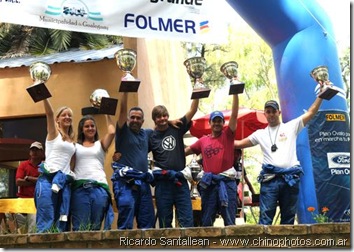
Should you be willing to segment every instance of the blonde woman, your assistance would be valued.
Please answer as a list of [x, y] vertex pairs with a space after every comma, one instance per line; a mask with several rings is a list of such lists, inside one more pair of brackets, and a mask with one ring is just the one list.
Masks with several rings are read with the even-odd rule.
[[37, 210], [36, 219], [37, 232], [40, 233], [48, 232], [67, 231], [67, 222], [69, 209], [70, 195], [70, 182], [73, 179], [70, 164], [73, 156], [75, 152], [74, 135], [72, 124], [72, 119], [73, 113], [71, 109], [67, 107], [61, 107], [54, 116], [53, 109], [48, 99], [43, 100], [47, 122], [47, 135], [45, 145], [45, 153], [46, 159], [40, 166], [40, 175], [37, 182], [35, 192], [35, 202]]

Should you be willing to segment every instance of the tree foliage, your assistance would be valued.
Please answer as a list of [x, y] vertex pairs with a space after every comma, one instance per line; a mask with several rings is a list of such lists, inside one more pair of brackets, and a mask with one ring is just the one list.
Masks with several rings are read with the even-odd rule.
[[45, 55], [58, 52], [66, 51], [73, 48], [78, 48], [82, 50], [97, 49], [102, 49], [114, 44], [122, 44], [122, 37], [118, 36], [84, 33], [69, 31], [35, 27], [3, 23], [0, 23], [0, 57], [4, 58], [13, 57], [20, 57], [26, 55]]

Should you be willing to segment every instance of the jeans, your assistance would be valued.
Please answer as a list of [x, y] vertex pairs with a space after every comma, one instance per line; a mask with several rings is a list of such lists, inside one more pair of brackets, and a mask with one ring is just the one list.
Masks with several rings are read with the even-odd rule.
[[186, 180], [181, 181], [182, 185], [179, 186], [169, 180], [157, 180], [156, 183], [155, 192], [157, 212], [159, 223], [159, 228], [168, 228], [172, 227], [173, 213], [173, 208], [175, 205], [176, 212], [176, 216], [180, 227], [194, 227], [192, 205], [190, 196], [190, 192], [188, 184]]
[[288, 224], [293, 225], [297, 208], [297, 203], [299, 191], [299, 181], [294, 186], [290, 187], [284, 180], [281, 176], [278, 176], [267, 182], [261, 182], [260, 197], [260, 215], [259, 224], [266, 225], [272, 225], [273, 220], [276, 212], [277, 205], [279, 204], [281, 217], [281, 221], [280, 224]]
[[141, 229], [145, 229], [154, 228], [155, 224], [155, 215], [151, 191], [150, 185], [148, 183], [141, 181], [141, 185], [131, 184], [127, 183], [124, 179], [120, 179], [113, 181], [113, 190], [118, 212], [117, 229], [132, 229], [133, 227], [134, 218], [136, 216], [137, 228]]
[[202, 226], [213, 226], [217, 215], [219, 212], [224, 221], [224, 226], [235, 225], [237, 205], [237, 189], [235, 180], [224, 180], [228, 197], [228, 206], [221, 206], [219, 195], [219, 184], [212, 184], [205, 189], [198, 185], [198, 190], [200, 191], [202, 204]]
[[104, 218], [109, 204], [110, 204], [110, 197], [105, 189], [99, 186], [90, 186], [86, 187], [80, 187], [73, 191], [71, 197], [71, 205], [72, 227], [73, 231], [94, 230], [100, 230]]
[[63, 189], [56, 193], [52, 192], [51, 188], [52, 186], [52, 178], [46, 176], [46, 175], [42, 175], [38, 177], [35, 189], [35, 203], [37, 211], [36, 214], [36, 224], [38, 233], [53, 232], [53, 227], [55, 227], [60, 231], [66, 232], [68, 229], [67, 221], [61, 221], [59, 216], [63, 215], [68, 214], [69, 210], [71, 189], [69, 184], [64, 185]]

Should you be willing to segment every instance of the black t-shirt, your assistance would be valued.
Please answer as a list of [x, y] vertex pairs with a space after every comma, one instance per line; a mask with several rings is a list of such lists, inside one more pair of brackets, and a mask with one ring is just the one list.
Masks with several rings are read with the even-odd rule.
[[153, 155], [155, 166], [167, 170], [171, 170], [180, 171], [184, 169], [186, 161], [184, 149], [184, 144], [183, 137], [185, 133], [189, 130], [191, 123], [187, 124], [187, 120], [185, 116], [181, 118], [182, 124], [179, 129], [173, 127], [169, 125], [166, 131], [162, 131], [154, 130], [149, 139], [149, 148]]

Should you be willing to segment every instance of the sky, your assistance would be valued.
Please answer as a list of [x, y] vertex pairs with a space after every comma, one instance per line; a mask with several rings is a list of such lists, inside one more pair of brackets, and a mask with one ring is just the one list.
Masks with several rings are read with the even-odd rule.
[[325, 10], [329, 16], [330, 16], [336, 38], [337, 44], [339, 48], [350, 46], [350, 9], [351, 1], [347, 0], [342, 0], [338, 1], [332, 0], [316, 0]]
[[[350, 6], [352, 1], [348, 0], [316, 0], [324, 9], [331, 19], [335, 35], [335, 39], [339, 50], [346, 47], [350, 46]], [[233, 22], [240, 25], [239, 21], [244, 22], [240, 16], [238, 15], [236, 11], [225, 2], [226, 14], [221, 16], [226, 17], [228, 21]], [[295, 1], [309, 1], [307, 0], [292, 0]]]

